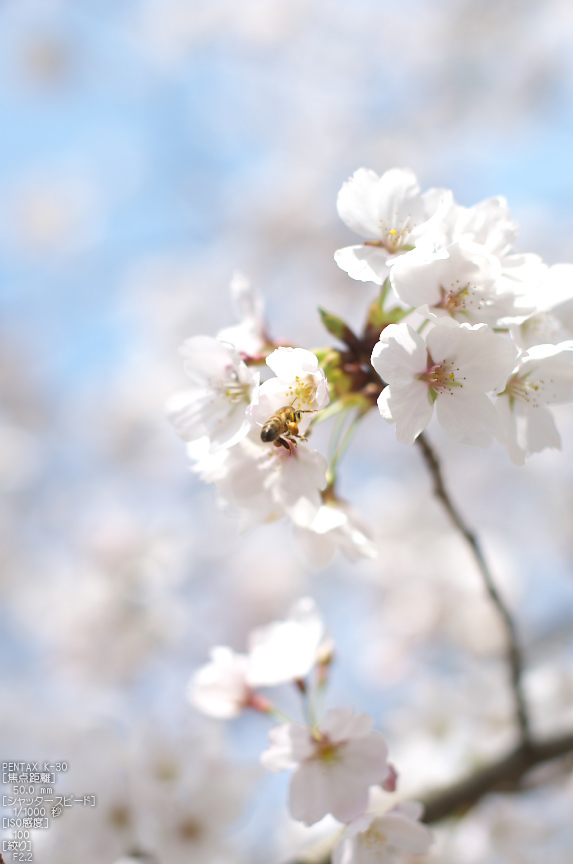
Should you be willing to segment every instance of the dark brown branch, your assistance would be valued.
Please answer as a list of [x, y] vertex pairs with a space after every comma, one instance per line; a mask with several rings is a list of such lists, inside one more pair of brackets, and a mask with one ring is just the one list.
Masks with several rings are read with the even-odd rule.
[[424, 821], [430, 823], [439, 821], [458, 812], [462, 813], [473, 806], [487, 794], [496, 791], [518, 791], [521, 787], [521, 782], [526, 774], [537, 765], [573, 753], [573, 733], [541, 742], [536, 743], [529, 741], [527, 745], [521, 744], [499, 761], [489, 765], [461, 781], [442, 790], [437, 790], [420, 797], [425, 806]]
[[[488, 794], [494, 792], [514, 792], [522, 789], [522, 782], [529, 771], [538, 765], [573, 754], [573, 733], [536, 743], [529, 740], [527, 745], [521, 744], [501, 759], [481, 769], [460, 781], [442, 789], [435, 790], [415, 797], [423, 803], [425, 808], [423, 822], [434, 823], [456, 814], [462, 814]], [[312, 848], [291, 864], [330, 864], [333, 841], [327, 850], [322, 844]]]
[[435, 452], [422, 432], [416, 440], [434, 482], [434, 493], [441, 502], [454, 525], [464, 538], [469, 546], [483, 579], [487, 591], [502, 621], [506, 635], [507, 645], [507, 660], [510, 671], [512, 690], [514, 698], [516, 717], [520, 730], [523, 746], [527, 746], [531, 736], [529, 718], [522, 683], [523, 662], [518, 644], [515, 627], [510, 613], [496, 586], [476, 535], [471, 531], [454, 505], [444, 484], [441, 467]]

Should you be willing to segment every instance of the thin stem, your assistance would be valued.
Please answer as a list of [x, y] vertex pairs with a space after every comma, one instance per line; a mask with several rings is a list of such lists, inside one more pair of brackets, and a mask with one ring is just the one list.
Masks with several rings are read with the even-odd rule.
[[344, 435], [339, 437], [336, 450], [331, 461], [331, 470], [335, 476], [339, 461], [344, 455], [357, 429], [360, 420], [364, 414], [364, 410], [358, 409], [356, 413], [352, 418], [344, 431]]
[[516, 719], [520, 729], [523, 746], [527, 747], [531, 739], [530, 724], [522, 682], [523, 670], [523, 658], [518, 644], [515, 625], [508, 609], [498, 590], [476, 535], [467, 525], [454, 504], [444, 484], [440, 463], [436, 454], [422, 432], [416, 440], [434, 482], [434, 492], [441, 502], [455, 527], [465, 539], [470, 548], [484, 582], [488, 594], [498, 613], [504, 627], [507, 643], [507, 660], [510, 670], [512, 689], [515, 705]]
[[346, 412], [344, 411], [337, 416], [334, 426], [332, 430], [329, 445], [329, 462], [331, 466], [339, 444], [346, 418]]
[[302, 700], [302, 706], [303, 714], [306, 718], [308, 725], [313, 730], [316, 726], [316, 715], [312, 698], [311, 690], [304, 679], [295, 679], [293, 683]]

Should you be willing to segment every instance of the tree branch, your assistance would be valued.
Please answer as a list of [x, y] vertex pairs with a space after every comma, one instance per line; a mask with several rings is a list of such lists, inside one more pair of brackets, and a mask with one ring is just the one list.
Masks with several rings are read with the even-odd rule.
[[515, 626], [510, 613], [496, 586], [476, 535], [469, 528], [455, 506], [445, 486], [438, 457], [422, 432], [416, 440], [433, 480], [434, 486], [434, 493], [440, 500], [455, 527], [465, 539], [470, 548], [484, 582], [487, 591], [500, 617], [506, 634], [507, 646], [507, 657], [515, 706], [516, 719], [520, 730], [523, 748], [529, 744], [531, 735], [529, 718], [522, 683], [523, 662], [517, 639]]
[[534, 766], [573, 753], [573, 733], [540, 742], [529, 741], [526, 745], [522, 743], [500, 760], [485, 767], [461, 781], [441, 790], [433, 791], [420, 797], [425, 808], [423, 820], [428, 823], [437, 822], [457, 812], [463, 812], [473, 806], [487, 794], [496, 791], [518, 791], [521, 787], [521, 782], [524, 777]]

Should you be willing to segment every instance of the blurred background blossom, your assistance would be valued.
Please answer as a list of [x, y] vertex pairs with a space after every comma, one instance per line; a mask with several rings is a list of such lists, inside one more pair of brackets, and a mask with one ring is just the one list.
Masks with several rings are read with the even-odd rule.
[[[279, 522], [241, 536], [233, 519], [217, 509], [213, 491], [189, 473], [183, 446], [164, 419], [164, 399], [185, 384], [176, 349], [185, 338], [236, 323], [227, 286], [238, 268], [264, 296], [272, 336], [309, 347], [326, 343], [315, 308], [321, 304], [356, 324], [373, 288], [350, 280], [333, 262], [333, 250], [354, 241], [335, 213], [336, 192], [356, 167], [412, 167], [423, 186], [449, 186], [464, 206], [501, 193], [521, 227], [519, 249], [539, 253], [550, 263], [573, 260], [573, 8], [564, 0], [406, 0], [398, 5], [387, 0], [244, 0], [5, 0], [0, 6], [0, 489], [0, 583], [3, 605], [0, 711], [4, 759], [67, 759], [75, 792], [99, 794], [98, 813], [67, 819], [36, 842], [37, 861], [110, 864], [135, 850], [131, 827], [151, 806], [156, 820], [142, 835], [159, 861], [279, 861], [294, 853], [302, 833], [284, 815], [285, 777], [267, 777], [256, 786], [252, 768], [267, 738], [264, 721], [239, 721], [214, 735], [185, 701], [186, 681], [216, 643], [243, 650], [249, 629], [279, 617], [303, 593], [315, 596], [338, 647], [329, 701], [371, 712], [386, 736], [408, 793], [439, 780], [447, 781], [508, 744], [510, 707], [498, 654], [502, 638], [472, 562], [435, 503], [417, 451], [399, 444], [377, 415], [366, 418], [342, 468], [342, 492], [374, 530], [380, 559], [352, 564], [338, 557], [324, 572], [313, 573], [299, 556], [287, 527]], [[567, 407], [558, 412], [564, 453], [546, 452], [517, 469], [499, 448], [469, 452], [431, 428], [456, 499], [480, 534], [524, 636], [538, 729], [550, 733], [570, 724], [573, 682], [572, 619], [573, 422]], [[571, 787], [561, 780], [520, 797], [485, 800], [468, 818], [441, 830], [431, 861], [494, 864], [546, 860], [569, 864]], [[162, 836], [161, 806], [172, 819], [196, 797], [205, 762], [226, 753], [245, 777], [234, 782], [233, 817], [243, 812], [233, 839], [216, 837], [201, 813]], [[182, 775], [162, 792], [152, 756], [164, 748]], [[155, 730], [152, 744], [143, 744], [146, 724]]]

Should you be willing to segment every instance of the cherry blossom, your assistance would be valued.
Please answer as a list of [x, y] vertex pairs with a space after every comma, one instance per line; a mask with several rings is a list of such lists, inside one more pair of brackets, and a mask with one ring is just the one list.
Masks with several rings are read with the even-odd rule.
[[[321, 454], [304, 444], [287, 449], [262, 443], [258, 429], [231, 449], [214, 453], [202, 453], [192, 467], [203, 479], [216, 485], [223, 505], [237, 512], [245, 528], [287, 516], [293, 523], [306, 527], [312, 523], [322, 503], [321, 492], [326, 486], [327, 462]], [[196, 454], [195, 447], [191, 454], [193, 458]]]
[[[242, 510], [248, 524], [275, 519], [287, 515], [296, 525], [309, 526], [314, 519], [322, 503], [320, 493], [326, 486], [326, 459], [310, 447], [297, 446], [298, 442], [288, 434], [284, 447], [275, 447], [273, 442], [262, 441], [258, 429], [220, 460], [201, 459], [197, 468], [204, 478], [216, 483], [224, 501]], [[305, 349], [278, 348], [267, 357], [267, 364], [277, 375], [261, 385], [250, 411], [253, 419], [261, 428], [279, 411], [288, 405], [302, 412], [298, 428], [301, 437], [306, 431], [314, 413], [324, 407], [329, 401], [328, 384], [323, 370], [319, 368], [317, 356]]]
[[265, 381], [260, 387], [256, 404], [252, 405], [251, 412], [252, 418], [258, 425], [263, 426], [273, 414], [286, 406], [290, 406], [303, 412], [298, 427], [301, 435], [307, 430], [312, 420], [313, 414], [326, 406], [329, 401], [328, 384], [324, 371], [319, 367], [318, 358], [310, 351], [300, 348], [279, 347], [266, 358], [266, 363], [276, 376]]
[[560, 448], [561, 440], [552, 414], [547, 405], [573, 401], [573, 341], [569, 340], [555, 345], [535, 345], [520, 356], [516, 367], [509, 379], [503, 392], [497, 397], [496, 404], [502, 423], [503, 440], [509, 455], [515, 464], [522, 465], [527, 455], [549, 448]]
[[262, 765], [272, 771], [295, 769], [290, 786], [289, 807], [292, 817], [311, 826], [330, 813], [341, 822], [349, 822], [365, 812], [368, 805], [369, 788], [384, 781], [390, 771], [387, 761], [387, 746], [381, 734], [373, 730], [373, 720], [366, 714], [354, 714], [351, 708], [329, 710], [319, 726], [314, 728], [293, 723], [274, 727], [269, 734], [271, 745], [261, 756]]
[[[517, 465], [529, 454], [561, 443], [549, 405], [573, 400], [573, 264], [547, 269], [539, 257], [513, 251], [518, 229], [503, 198], [491, 198], [467, 209], [456, 204], [450, 191], [434, 189], [423, 194], [412, 171], [396, 168], [380, 176], [362, 167], [343, 187], [338, 196], [338, 214], [366, 242], [336, 251], [335, 260], [352, 278], [384, 285], [363, 315], [361, 329], [330, 311], [319, 310], [325, 329], [339, 344], [316, 349], [272, 345], [265, 331], [261, 303], [244, 278], [236, 274], [231, 285], [240, 323], [219, 332], [217, 339], [198, 337], [184, 344], [185, 367], [194, 387], [169, 405], [178, 432], [187, 442], [193, 471], [216, 487], [221, 505], [239, 514], [243, 528], [287, 517], [307, 559], [316, 567], [328, 563], [339, 549], [351, 557], [374, 557], [377, 548], [354, 510], [337, 496], [339, 465], [358, 423], [377, 400], [379, 411], [402, 443], [413, 443], [434, 414], [446, 434], [455, 442], [484, 447], [497, 437]], [[387, 744], [369, 716], [341, 707], [321, 717], [322, 695], [329, 677], [334, 650], [314, 601], [306, 596], [284, 618], [252, 631], [244, 655], [220, 646], [212, 650], [210, 662], [196, 672], [187, 688], [190, 701], [201, 711], [216, 718], [236, 718], [247, 706], [288, 720], [287, 715], [256, 690], [288, 683], [302, 701], [303, 723], [287, 722], [273, 728], [261, 763], [271, 771], [292, 770], [288, 807], [292, 816], [310, 827], [329, 814], [347, 826], [333, 854], [333, 864], [395, 864], [428, 851], [433, 835], [421, 821], [422, 805], [404, 802], [386, 812], [368, 813], [369, 801], [396, 791], [397, 771], [387, 760]], [[308, 430], [334, 417], [329, 463], [306, 443]], [[262, 385], [252, 366], [259, 365], [268, 351]], [[477, 562], [488, 581], [487, 567], [472, 544]], [[440, 485], [439, 463], [431, 456], [434, 479]], [[446, 491], [442, 489], [445, 505], [452, 509]], [[405, 752], [415, 759], [415, 743]], [[171, 828], [181, 827], [176, 812]], [[391, 303], [390, 285], [399, 306]]]
[[558, 264], [549, 268], [541, 285], [535, 287], [526, 298], [534, 308], [533, 313], [512, 330], [512, 335], [521, 348], [526, 349], [538, 344], [557, 343], [573, 338], [573, 264]]
[[396, 806], [381, 816], [370, 813], [363, 815], [347, 826], [341, 839], [333, 853], [333, 864], [394, 864], [402, 859], [403, 854], [423, 854], [428, 851], [433, 839], [432, 833], [429, 828], [419, 822], [423, 810], [422, 805], [417, 802], [406, 802]]
[[312, 598], [303, 598], [294, 605], [285, 621], [278, 621], [252, 631], [249, 638], [249, 646], [247, 680], [253, 686], [271, 686], [286, 682], [304, 678], [316, 663], [318, 652], [325, 635], [325, 624]]
[[467, 208], [452, 202], [450, 209], [442, 224], [444, 233], [437, 245], [439, 249], [459, 240], [470, 240], [482, 247], [484, 253], [496, 260], [499, 266], [497, 289], [500, 294], [511, 293], [518, 295], [529, 292], [538, 287], [545, 274], [547, 268], [538, 255], [517, 253], [513, 249], [513, 244], [518, 234], [519, 226], [511, 220], [506, 200], [501, 195], [484, 200], [471, 207]]
[[392, 257], [413, 248], [423, 238], [428, 244], [438, 231], [443, 217], [451, 205], [451, 193], [445, 190], [430, 190], [422, 195], [414, 173], [406, 169], [391, 169], [379, 177], [373, 170], [362, 168], [356, 171], [350, 180], [343, 184], [338, 196], [337, 205], [339, 215], [346, 225], [358, 234], [368, 238], [364, 244], [340, 249], [335, 253], [335, 262], [354, 279], [382, 284], [388, 275]]
[[471, 207], [465, 207], [453, 202], [443, 224], [446, 229], [447, 237], [446, 243], [456, 241], [463, 237], [471, 237], [474, 242], [479, 244], [497, 256], [503, 256], [509, 253], [519, 233], [519, 225], [510, 219], [509, 209], [505, 198], [501, 196], [496, 196], [484, 200]]
[[226, 755], [220, 741], [189, 735], [178, 741], [166, 736], [158, 739], [153, 730], [145, 730], [132, 757], [132, 784], [138, 827], [138, 846], [151, 853], [155, 861], [173, 864], [201, 864], [205, 862], [228, 861], [237, 858], [227, 836], [231, 827], [243, 813], [257, 773], [251, 766], [233, 765]]
[[485, 249], [467, 240], [452, 244], [436, 253], [420, 249], [398, 258], [392, 268], [390, 281], [399, 299], [406, 304], [415, 307], [423, 307], [419, 310], [428, 317], [434, 319], [439, 316], [449, 316], [463, 323], [485, 323], [494, 326], [519, 313], [515, 306], [515, 295], [507, 292], [501, 294], [498, 287], [501, 270], [498, 260], [484, 253]]
[[384, 330], [372, 353], [372, 364], [387, 385], [378, 399], [379, 412], [389, 423], [396, 423], [397, 440], [411, 444], [428, 424], [432, 416], [435, 401], [438, 420], [445, 432], [456, 442], [488, 447], [498, 430], [498, 420], [494, 406], [486, 393], [503, 389], [514, 364], [516, 350], [510, 341], [494, 333], [485, 325], [459, 325], [451, 319], [442, 319], [430, 330], [425, 339], [407, 324], [391, 325]]
[[193, 676], [188, 686], [188, 697], [190, 702], [203, 713], [213, 717], [228, 719], [239, 715], [251, 700], [251, 691], [246, 679], [248, 661], [246, 656], [234, 653], [230, 648], [221, 646], [211, 649], [211, 662], [200, 668]]
[[327, 565], [339, 550], [352, 560], [363, 558], [375, 559], [378, 553], [369, 529], [350, 505], [337, 499], [325, 501], [317, 513], [311, 525], [307, 528], [296, 526], [295, 532], [305, 557], [313, 568], [321, 568]]
[[208, 437], [213, 450], [232, 446], [247, 435], [252, 425], [248, 412], [249, 405], [256, 397], [259, 381], [259, 373], [246, 366], [233, 346], [208, 336], [197, 336], [189, 339], [181, 346], [180, 351], [184, 358], [184, 370], [193, 383], [195, 387], [173, 395], [167, 405], [167, 411], [178, 435], [185, 441], [194, 441], [204, 436]]

